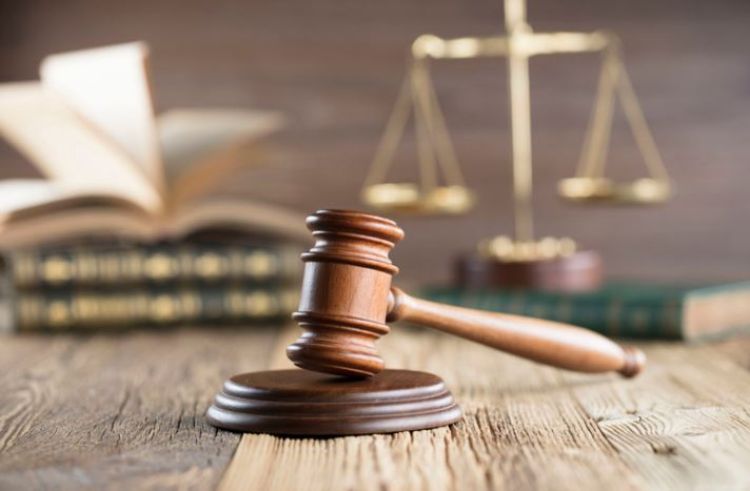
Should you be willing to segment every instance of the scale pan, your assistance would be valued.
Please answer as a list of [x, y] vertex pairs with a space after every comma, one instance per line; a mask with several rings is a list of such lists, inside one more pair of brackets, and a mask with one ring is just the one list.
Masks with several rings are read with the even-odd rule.
[[475, 201], [474, 193], [465, 187], [456, 185], [448, 186], [438, 186], [428, 191], [424, 190], [414, 183], [402, 182], [400, 183], [385, 183], [369, 186], [364, 190], [362, 198], [365, 203], [376, 209], [389, 212], [419, 214], [459, 214], [464, 213], [472, 207]]
[[672, 194], [668, 183], [652, 178], [644, 178], [633, 181], [618, 183], [606, 178], [575, 177], [562, 180], [558, 185], [558, 193], [563, 198], [575, 202], [592, 202], [626, 204], [656, 204], [666, 202]]

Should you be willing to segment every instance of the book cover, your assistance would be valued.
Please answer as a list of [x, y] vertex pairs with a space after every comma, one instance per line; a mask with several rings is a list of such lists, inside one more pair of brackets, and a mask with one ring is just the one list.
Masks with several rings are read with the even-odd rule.
[[612, 337], [656, 339], [691, 340], [718, 338], [744, 331], [750, 331], [750, 281], [729, 284], [704, 286], [639, 284], [635, 283], [610, 283], [596, 292], [571, 294], [522, 290], [465, 290], [447, 287], [426, 288], [423, 292], [424, 297], [434, 301], [473, 308], [537, 317], [581, 326]]

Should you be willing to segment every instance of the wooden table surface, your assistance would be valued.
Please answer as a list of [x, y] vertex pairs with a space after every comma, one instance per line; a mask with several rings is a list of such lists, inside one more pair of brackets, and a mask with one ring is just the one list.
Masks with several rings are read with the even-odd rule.
[[9, 336], [0, 338], [0, 489], [278, 489], [282, 490], [395, 489], [707, 489], [749, 489], [750, 478], [750, 338], [709, 345], [642, 343], [651, 361], [647, 373], [632, 381], [610, 376], [586, 376], [535, 365], [446, 335], [400, 326], [379, 344], [389, 366], [433, 371], [445, 378], [464, 410], [464, 419], [453, 427], [388, 435], [321, 439], [286, 439], [263, 435], [240, 435], [214, 429], [205, 422], [204, 412], [224, 378], [236, 372], [287, 366], [282, 349], [296, 333], [296, 328], [188, 329], [160, 332], [139, 331], [108, 335]]

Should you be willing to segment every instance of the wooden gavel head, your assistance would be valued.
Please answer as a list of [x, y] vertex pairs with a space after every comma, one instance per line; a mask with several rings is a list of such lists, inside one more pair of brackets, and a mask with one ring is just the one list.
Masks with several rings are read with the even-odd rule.
[[375, 342], [390, 331], [385, 322], [388, 311], [392, 276], [399, 272], [389, 259], [388, 253], [404, 236], [404, 232], [391, 220], [359, 212], [335, 210], [320, 210], [307, 218], [306, 223], [315, 239], [315, 245], [301, 257], [305, 265], [299, 310], [292, 316], [305, 332], [298, 340], [287, 348], [287, 355], [294, 364], [303, 369], [355, 377], [370, 376], [381, 371], [385, 365], [375, 349]]

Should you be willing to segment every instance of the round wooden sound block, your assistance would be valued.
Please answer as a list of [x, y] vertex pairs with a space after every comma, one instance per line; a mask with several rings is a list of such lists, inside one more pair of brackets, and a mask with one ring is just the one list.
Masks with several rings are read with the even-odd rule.
[[585, 250], [563, 257], [532, 261], [506, 261], [474, 255], [459, 257], [454, 268], [457, 286], [468, 288], [519, 288], [549, 291], [572, 292], [579, 292], [595, 290], [601, 286], [603, 274], [602, 258], [596, 251]]
[[227, 380], [207, 413], [208, 422], [220, 428], [237, 431], [293, 436], [334, 436], [385, 433], [433, 428], [458, 422], [462, 413], [441, 378], [429, 373], [405, 370], [386, 370], [370, 378], [352, 379], [298, 369], [241, 373]]

